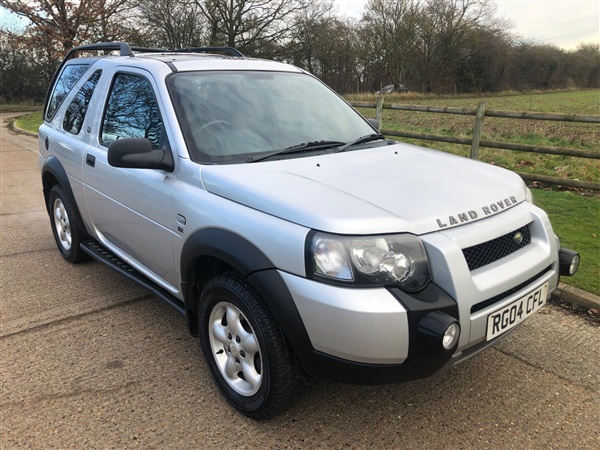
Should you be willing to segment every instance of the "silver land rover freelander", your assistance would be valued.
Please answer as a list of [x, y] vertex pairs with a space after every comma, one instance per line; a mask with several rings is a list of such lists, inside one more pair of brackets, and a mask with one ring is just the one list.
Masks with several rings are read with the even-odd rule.
[[579, 255], [561, 247], [545, 213], [533, 204], [531, 193], [518, 175], [503, 169], [453, 155], [388, 140], [332, 90], [304, 70], [278, 62], [246, 58], [233, 48], [197, 48], [172, 51], [134, 48], [125, 43], [103, 43], [77, 47], [68, 52], [49, 88], [39, 135], [39, 163], [45, 199], [58, 249], [72, 264], [93, 257], [152, 291], [182, 313], [200, 345], [217, 387], [229, 403], [250, 418], [268, 418], [288, 408], [299, 395], [305, 374], [351, 383], [391, 383], [430, 376], [451, 367], [499, 340], [543, 305], [562, 275], [572, 275], [578, 269]]

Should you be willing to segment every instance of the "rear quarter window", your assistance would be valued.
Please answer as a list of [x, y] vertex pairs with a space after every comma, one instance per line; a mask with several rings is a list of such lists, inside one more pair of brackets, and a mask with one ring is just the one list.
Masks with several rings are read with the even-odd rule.
[[64, 67], [62, 72], [56, 82], [46, 111], [45, 118], [46, 121], [51, 121], [67, 95], [91, 65], [87, 64], [72, 64]]
[[70, 103], [65, 113], [63, 121], [63, 129], [68, 132], [77, 135], [81, 130], [90, 101], [95, 88], [102, 72], [101, 70], [97, 70], [85, 83]]

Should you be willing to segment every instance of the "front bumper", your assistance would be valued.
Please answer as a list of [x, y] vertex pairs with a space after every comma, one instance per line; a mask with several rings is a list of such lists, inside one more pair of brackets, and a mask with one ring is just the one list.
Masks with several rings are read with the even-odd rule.
[[[261, 294], [267, 297], [302, 364], [308, 372], [316, 376], [349, 383], [370, 384], [390, 383], [427, 377], [444, 370], [470, 357], [506, 336], [523, 321], [512, 318], [513, 307], [537, 292], [551, 293], [558, 284], [561, 259], [571, 264], [574, 256], [561, 248], [544, 213], [527, 203], [494, 217], [493, 222], [483, 221], [454, 229], [421, 236], [429, 258], [433, 281], [421, 292], [409, 294], [393, 287], [361, 288], [327, 284], [278, 270], [258, 272], [252, 278], [263, 279]], [[512, 232], [525, 226], [530, 229], [531, 243], [480, 268], [469, 269], [462, 250]], [[456, 320], [460, 327], [460, 336], [455, 347], [448, 351], [432, 345], [419, 329], [423, 319], [435, 311], [443, 313], [446, 324]], [[505, 331], [488, 333], [489, 323], [496, 327], [498, 314], [507, 315], [506, 310], [510, 310], [509, 325], [498, 325]], [[275, 278], [280, 284], [276, 295], [269, 294]]]
[[[299, 348], [292, 342], [305, 369], [314, 376], [355, 384], [374, 384], [393, 383], [428, 377], [444, 371], [476, 354], [507, 336], [512, 329], [493, 339], [486, 341], [486, 326], [488, 316], [512, 303], [545, 283], [549, 284], [548, 294], [554, 289], [558, 275], [557, 270], [550, 266], [514, 288], [502, 298], [479, 310], [462, 314], [455, 299], [434, 283], [430, 283], [424, 291], [414, 294], [408, 294], [396, 288], [356, 289], [329, 285], [278, 271], [296, 307], [310, 344]], [[449, 351], [444, 351], [431, 345], [418, 329], [424, 318], [434, 311], [440, 312], [458, 322], [461, 328], [461, 344]]]
[[380, 288], [368, 289], [342, 288], [321, 283], [286, 273], [280, 272], [297, 308], [310, 340], [311, 348], [299, 348], [292, 342], [305, 369], [313, 375], [338, 381], [361, 384], [377, 384], [398, 382], [431, 376], [446, 366], [452, 355], [452, 351], [438, 351], [426, 344], [419, 334], [419, 322], [432, 311], [438, 311], [458, 320], [458, 309], [455, 300], [433, 283], [417, 294], [408, 294], [396, 288]]
[[[556, 271], [550, 268], [536, 278], [529, 280], [504, 298], [477, 312], [461, 316], [456, 301], [435, 283], [430, 283], [422, 292], [408, 294], [397, 288], [354, 289], [328, 285], [285, 273], [279, 272], [296, 307], [310, 344], [300, 347], [292, 343], [305, 369], [314, 376], [355, 384], [376, 384], [393, 383], [423, 378], [442, 372], [467, 359], [507, 336], [514, 328], [489, 341], [485, 339], [488, 315], [503, 308], [544, 283], [550, 283], [549, 294], [554, 287], [553, 280], [558, 277]], [[466, 336], [467, 341], [449, 351], [434, 348], [418, 330], [423, 318], [435, 310], [457, 320], [461, 328], [461, 336]]]

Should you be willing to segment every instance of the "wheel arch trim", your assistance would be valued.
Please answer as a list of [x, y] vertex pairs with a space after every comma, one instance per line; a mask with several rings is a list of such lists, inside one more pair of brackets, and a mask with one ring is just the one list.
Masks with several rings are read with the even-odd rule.
[[241, 236], [231, 231], [219, 228], [205, 228], [194, 233], [186, 240], [181, 253], [182, 292], [184, 297], [189, 329], [194, 336], [198, 334], [197, 312], [200, 293], [195, 291], [194, 271], [198, 260], [203, 257], [209, 257], [222, 261], [248, 280], [259, 293], [271, 310], [301, 361], [313, 350], [309, 337], [292, 297], [286, 285], [275, 266], [265, 254], [253, 244]]
[[[74, 215], [80, 230], [81, 230], [88, 236], [87, 228], [83, 220], [79, 211], [79, 206], [76, 201], [65, 169], [59, 160], [59, 159], [54, 156], [50, 156], [44, 163], [41, 170], [43, 193], [47, 211], [51, 218], [51, 206], [48, 202], [50, 191], [55, 184], [58, 184], [62, 189], [72, 206]], [[55, 183], [51, 182], [50, 175], [57, 182]]]
[[180, 258], [181, 290], [185, 304], [186, 314], [191, 335], [197, 335], [197, 312], [200, 293], [197, 289], [196, 268], [200, 261], [206, 257], [224, 263], [246, 278], [253, 272], [273, 268], [273, 263], [257, 247], [241, 236], [229, 230], [213, 227], [198, 229], [187, 238], [182, 248]]
[[182, 281], [187, 282], [193, 281], [193, 275], [194, 263], [201, 257], [208, 256], [218, 259], [229, 265], [245, 277], [256, 271], [271, 269], [275, 266], [266, 255], [253, 244], [240, 235], [222, 228], [203, 228], [193, 233], [186, 239], [181, 252], [180, 264]]

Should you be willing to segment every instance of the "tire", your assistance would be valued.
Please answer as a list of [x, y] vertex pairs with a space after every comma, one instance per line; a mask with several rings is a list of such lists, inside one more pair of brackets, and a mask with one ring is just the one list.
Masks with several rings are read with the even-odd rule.
[[205, 359], [215, 382], [221, 393], [230, 404], [246, 416], [255, 419], [268, 419], [288, 409], [300, 396], [301, 374], [302, 370], [290, 345], [269, 308], [254, 288], [241, 276], [236, 273], [227, 273], [216, 277], [207, 284], [202, 293], [199, 305], [199, 320], [200, 342]]
[[89, 256], [81, 249], [80, 245], [83, 241], [83, 235], [82, 231], [79, 227], [74, 213], [73, 206], [59, 185], [54, 185], [50, 191], [48, 199], [48, 209], [50, 216], [52, 231], [58, 247], [64, 259], [72, 263], [77, 263], [88, 260]]

